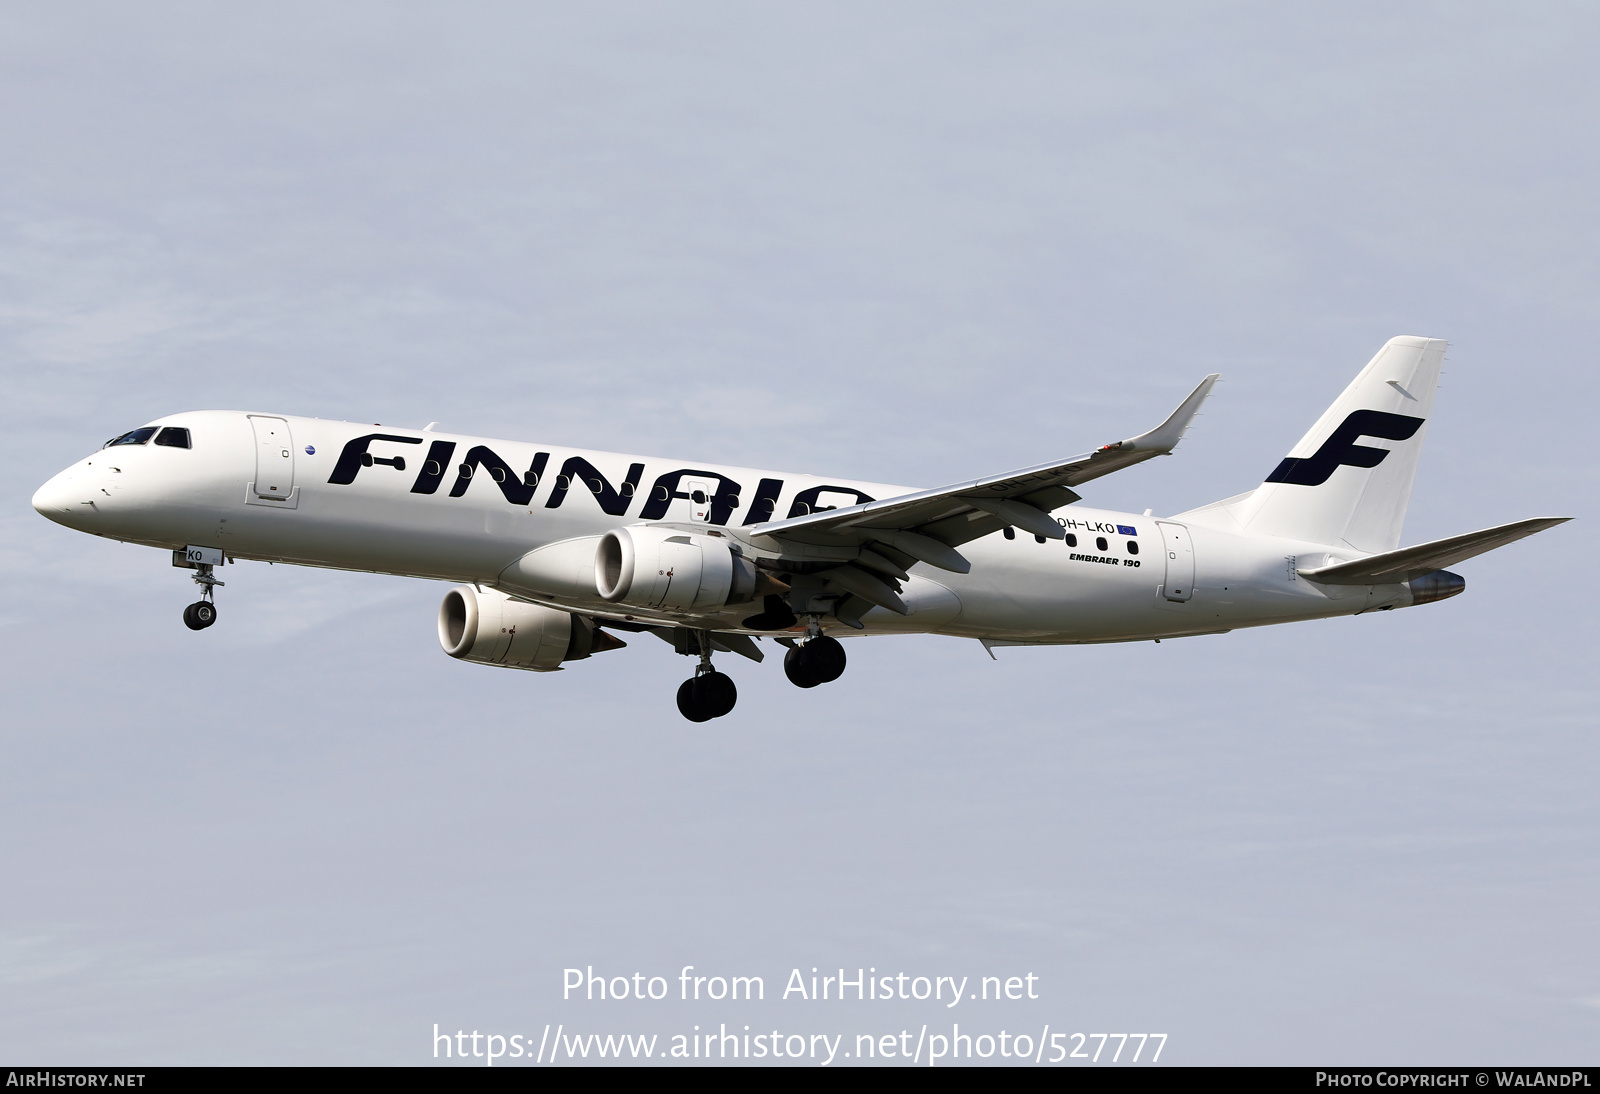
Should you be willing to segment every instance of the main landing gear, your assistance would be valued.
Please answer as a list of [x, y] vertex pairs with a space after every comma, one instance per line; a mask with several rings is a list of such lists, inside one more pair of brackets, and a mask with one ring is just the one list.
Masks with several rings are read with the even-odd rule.
[[842, 644], [832, 637], [822, 634], [817, 619], [812, 616], [807, 636], [803, 643], [791, 646], [785, 655], [784, 670], [791, 683], [802, 688], [810, 688], [838, 679], [846, 668], [846, 655]]
[[[732, 679], [714, 669], [712, 663], [712, 636], [710, 631], [679, 629], [673, 641], [678, 652], [691, 655], [698, 651], [699, 660], [694, 677], [682, 683], [677, 692], [677, 706], [685, 718], [697, 723], [724, 716], [731, 712], [737, 701], [737, 689]], [[822, 633], [819, 618], [811, 615], [806, 636], [798, 642], [782, 636], [778, 640], [789, 647], [784, 660], [785, 674], [792, 683], [801, 688], [810, 688], [839, 679], [847, 665], [845, 651], [840, 641]]]
[[737, 690], [732, 678], [714, 669], [711, 660], [711, 640], [709, 631], [694, 631], [699, 650], [700, 660], [695, 671], [695, 676], [681, 685], [677, 693], [677, 705], [684, 718], [694, 722], [704, 722], [730, 713], [737, 701]]
[[197, 631], [210, 627], [216, 620], [216, 609], [213, 599], [213, 588], [226, 584], [214, 577], [211, 564], [195, 564], [196, 573], [192, 580], [202, 588], [202, 599], [186, 607], [183, 612], [184, 623], [189, 629]]

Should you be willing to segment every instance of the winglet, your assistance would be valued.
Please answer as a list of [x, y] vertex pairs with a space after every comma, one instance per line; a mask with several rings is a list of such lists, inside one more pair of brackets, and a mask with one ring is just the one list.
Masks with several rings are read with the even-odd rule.
[[1220, 376], [1214, 373], [1207, 376], [1166, 420], [1160, 426], [1130, 439], [1104, 446], [1095, 453], [1115, 451], [1152, 451], [1162, 454], [1170, 453], [1179, 442]]

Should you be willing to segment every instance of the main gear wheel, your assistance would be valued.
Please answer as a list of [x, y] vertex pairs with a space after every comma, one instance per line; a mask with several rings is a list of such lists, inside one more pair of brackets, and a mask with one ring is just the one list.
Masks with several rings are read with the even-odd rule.
[[839, 641], [827, 635], [820, 635], [789, 649], [785, 656], [784, 667], [787, 678], [798, 687], [809, 688], [838, 679], [845, 669], [847, 660], [845, 650]]

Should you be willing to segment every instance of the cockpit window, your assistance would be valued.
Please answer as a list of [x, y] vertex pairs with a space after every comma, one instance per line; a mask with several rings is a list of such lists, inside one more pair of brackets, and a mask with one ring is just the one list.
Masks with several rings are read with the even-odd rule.
[[141, 427], [108, 441], [104, 447], [111, 447], [121, 445], [145, 445], [157, 431], [157, 427]]
[[187, 449], [191, 448], [189, 429], [180, 427], [166, 427], [161, 429], [154, 441], [155, 445]]

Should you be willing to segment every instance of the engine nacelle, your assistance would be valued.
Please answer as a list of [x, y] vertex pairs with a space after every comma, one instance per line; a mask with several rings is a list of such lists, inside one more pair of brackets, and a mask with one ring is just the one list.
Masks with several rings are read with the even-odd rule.
[[727, 539], [648, 526], [631, 526], [605, 532], [596, 548], [594, 569], [596, 590], [604, 600], [641, 608], [675, 611], [708, 611], [753, 600], [759, 580], [755, 566], [737, 553]]
[[471, 662], [536, 671], [558, 671], [561, 662], [586, 658], [593, 652], [622, 646], [621, 642], [597, 628], [589, 619], [574, 614], [515, 600], [500, 592], [460, 585], [448, 591], [439, 609], [438, 630], [441, 646], [448, 655]]
[[1465, 579], [1447, 570], [1437, 570], [1408, 581], [1407, 586], [1411, 594], [1411, 602], [1413, 606], [1439, 601], [1462, 593], [1465, 588]]

